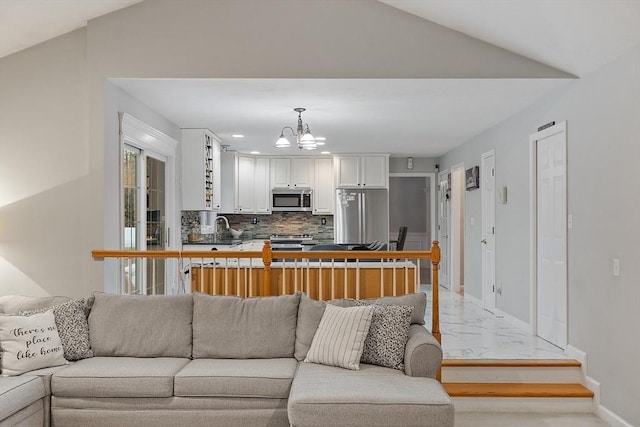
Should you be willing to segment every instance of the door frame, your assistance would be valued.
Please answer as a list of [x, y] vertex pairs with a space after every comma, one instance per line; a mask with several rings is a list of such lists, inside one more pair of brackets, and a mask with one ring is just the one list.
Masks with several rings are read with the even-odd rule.
[[[451, 210], [449, 207], [447, 214], [447, 222], [448, 230], [443, 230], [440, 226], [440, 220], [441, 209], [438, 210], [438, 240], [443, 243], [442, 234], [447, 232], [447, 247], [442, 252], [446, 258], [447, 264], [444, 274], [446, 276], [446, 280], [441, 280], [439, 285], [451, 291], [451, 279], [450, 275], [451, 271], [451, 246], [450, 242], [451, 214]], [[445, 196], [440, 193], [440, 183], [445, 180], [448, 180], [447, 176], [451, 173], [449, 169], [445, 169], [437, 173], [439, 196], [439, 201]], [[440, 266], [441, 271], [443, 271], [441, 264]], [[448, 191], [451, 191], [450, 186]]]
[[429, 178], [430, 198], [429, 202], [430, 204], [430, 212], [431, 221], [429, 225], [430, 232], [431, 242], [428, 242], [429, 248], [436, 235], [434, 230], [436, 230], [435, 225], [436, 220], [435, 215], [436, 211], [435, 206], [436, 203], [435, 198], [436, 187], [435, 186], [436, 174], [432, 172], [426, 172], [424, 173], [417, 172], [413, 173], [389, 173], [389, 177], [424, 177], [425, 179]]
[[[538, 141], [558, 133], [564, 133], [565, 165], [565, 202], [567, 205], [566, 213], [568, 210], [567, 171], [567, 127], [566, 120], [557, 124], [533, 134], [529, 137], [530, 153], [530, 303], [530, 329], [532, 334], [537, 336], [538, 329], [537, 308], [537, 266], [538, 262], [537, 251], [537, 225], [538, 221], [537, 214], [537, 145]], [[566, 309], [567, 345], [568, 343], [568, 332], [569, 326], [568, 303], [569, 298], [568, 289], [568, 267], [566, 270], [566, 281], [567, 311]], [[565, 248], [567, 263], [568, 265], [568, 233], [567, 231], [565, 242]], [[565, 216], [565, 225], [567, 220]]]
[[[449, 261], [450, 271], [449, 280], [451, 285], [450, 290], [454, 292], [464, 292], [464, 276], [465, 228], [465, 197], [466, 193], [465, 178], [465, 163], [461, 162], [450, 166], [450, 172], [452, 177], [451, 182], [451, 221], [450, 228], [451, 230], [449, 242], [450, 248], [450, 256]], [[460, 257], [454, 257], [453, 252], [454, 246], [452, 236], [456, 236], [458, 241], [455, 246], [459, 253]], [[454, 174], [459, 174], [459, 184], [456, 190], [455, 183]], [[454, 270], [459, 277], [458, 283], [454, 283]], [[459, 192], [459, 197], [460, 203], [455, 203], [456, 192]]]
[[[167, 241], [165, 246], [167, 250], [179, 248], [180, 240], [180, 231], [178, 227], [177, 195], [176, 182], [176, 162], [178, 141], [174, 139], [127, 113], [119, 112], [118, 116], [119, 120], [119, 154], [118, 158], [119, 192], [119, 247], [123, 249], [124, 239], [122, 231], [124, 227], [124, 206], [123, 183], [122, 156], [125, 144], [140, 150], [141, 160], [141, 173], [139, 178], [143, 188], [145, 185], [146, 155], [165, 162], [165, 198], [166, 218], [165, 222]], [[175, 290], [172, 281], [176, 275], [176, 266], [171, 263], [166, 263], [165, 293], [170, 294]], [[122, 280], [117, 265], [111, 263], [107, 264], [105, 259], [105, 275], [109, 274], [107, 270], [112, 269], [116, 272], [118, 280], [117, 288], [104, 290], [119, 293]], [[140, 223], [145, 225], [136, 233], [142, 233], [146, 225], [146, 209], [143, 217], [139, 218]], [[140, 242], [147, 243], [141, 237]], [[146, 246], [139, 250], [146, 250]], [[142, 209], [139, 215], [143, 216]], [[143, 275], [146, 269], [142, 268]], [[144, 233], [138, 235], [145, 237]]]
[[[488, 291], [485, 281], [485, 273], [484, 268], [485, 264], [484, 259], [484, 247], [481, 247], [482, 267], [482, 304], [484, 309], [493, 313], [497, 308], [497, 293], [495, 289], [496, 265], [496, 238], [495, 229], [494, 229], [493, 238], [493, 249], [494, 253], [493, 264], [493, 276], [494, 278], [493, 291]], [[484, 162], [486, 158], [493, 157], [494, 169], [495, 172], [496, 157], [495, 148], [481, 154], [480, 176], [484, 173]], [[482, 220], [481, 232], [484, 232], [484, 211], [485, 203], [490, 202], [485, 199], [484, 181], [481, 185], [481, 204]], [[492, 201], [494, 204], [494, 227], [496, 223], [495, 218], [495, 206], [496, 202], [495, 197], [496, 184], [495, 186], [495, 176], [494, 174], [493, 185], [493, 192], [494, 196]], [[487, 295], [492, 298], [492, 307], [487, 307], [486, 302], [487, 298], [484, 292], [488, 292], [494, 295]], [[484, 235], [480, 236], [484, 239]]]

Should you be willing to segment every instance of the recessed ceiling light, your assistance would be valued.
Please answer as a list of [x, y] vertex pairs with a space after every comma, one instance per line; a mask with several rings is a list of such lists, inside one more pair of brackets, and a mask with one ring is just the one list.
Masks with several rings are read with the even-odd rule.
[[232, 137], [235, 138], [244, 138], [244, 135], [240, 134], [232, 134]]
[[315, 140], [318, 141], [325, 141], [326, 139], [326, 137], [315, 137]]
[[328, 151], [322, 151], [321, 154], [332, 154]]
[[251, 151], [250, 154], [260, 154], [260, 152], [258, 151]]

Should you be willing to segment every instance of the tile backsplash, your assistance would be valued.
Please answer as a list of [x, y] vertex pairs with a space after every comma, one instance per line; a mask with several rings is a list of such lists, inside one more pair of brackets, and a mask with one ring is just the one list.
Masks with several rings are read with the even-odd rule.
[[[264, 239], [273, 234], [288, 235], [294, 235], [307, 234], [313, 236], [314, 240], [325, 241], [333, 241], [334, 236], [332, 215], [313, 215], [309, 212], [275, 212], [270, 215], [247, 215], [231, 214], [223, 215], [229, 220], [230, 227], [245, 230], [240, 239]], [[187, 242], [189, 233], [193, 231], [200, 235], [200, 218], [199, 211], [182, 211], [182, 241]], [[219, 220], [217, 224], [219, 233], [224, 232], [224, 222]], [[326, 224], [322, 225], [322, 218], [326, 219]], [[254, 218], [258, 221], [256, 225], [252, 223]]]

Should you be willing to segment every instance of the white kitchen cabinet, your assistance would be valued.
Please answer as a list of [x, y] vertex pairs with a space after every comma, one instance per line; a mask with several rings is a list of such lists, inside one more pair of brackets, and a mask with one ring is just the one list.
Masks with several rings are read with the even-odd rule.
[[182, 188], [183, 210], [208, 210], [219, 211], [221, 207], [221, 183], [220, 160], [220, 139], [207, 129], [183, 129], [181, 146], [182, 170]]
[[272, 188], [312, 188], [314, 177], [314, 158], [297, 158], [271, 158], [271, 171], [270, 175]]
[[333, 160], [330, 158], [318, 158], [314, 160], [314, 175], [315, 173], [313, 191], [313, 209], [312, 213], [315, 215], [320, 215], [333, 214], [334, 210], [334, 199], [335, 189], [333, 183]]
[[270, 176], [271, 184], [271, 188], [286, 188], [290, 187], [291, 163], [291, 159], [287, 158], [271, 158], [271, 163], [270, 167], [271, 169]]
[[269, 184], [270, 172], [270, 158], [255, 158], [254, 173], [254, 201], [255, 213], [266, 214], [271, 214], [271, 188]]
[[347, 156], [334, 156], [334, 170], [335, 184], [337, 188], [356, 188], [360, 187], [373, 188], [388, 188], [388, 169], [389, 155], [349, 155]]
[[291, 180], [293, 187], [312, 188], [314, 181], [314, 159], [310, 158], [293, 158], [291, 161]]
[[237, 161], [237, 213], [255, 213], [256, 208], [255, 199], [255, 194], [254, 190], [255, 184], [254, 178], [255, 174], [255, 157], [238, 156]]
[[269, 178], [270, 172], [270, 162], [269, 158], [240, 155], [234, 152], [223, 152], [221, 165], [223, 186], [221, 213], [251, 214], [271, 214], [271, 202], [270, 197], [271, 191]]

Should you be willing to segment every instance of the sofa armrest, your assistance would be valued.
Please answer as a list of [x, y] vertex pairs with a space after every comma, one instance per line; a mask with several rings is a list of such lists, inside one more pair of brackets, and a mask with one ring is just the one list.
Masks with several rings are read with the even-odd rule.
[[410, 376], [436, 378], [436, 375], [441, 365], [443, 357], [442, 349], [439, 343], [427, 329], [423, 325], [412, 324], [409, 330], [409, 338], [405, 348], [404, 364], [405, 373]]

